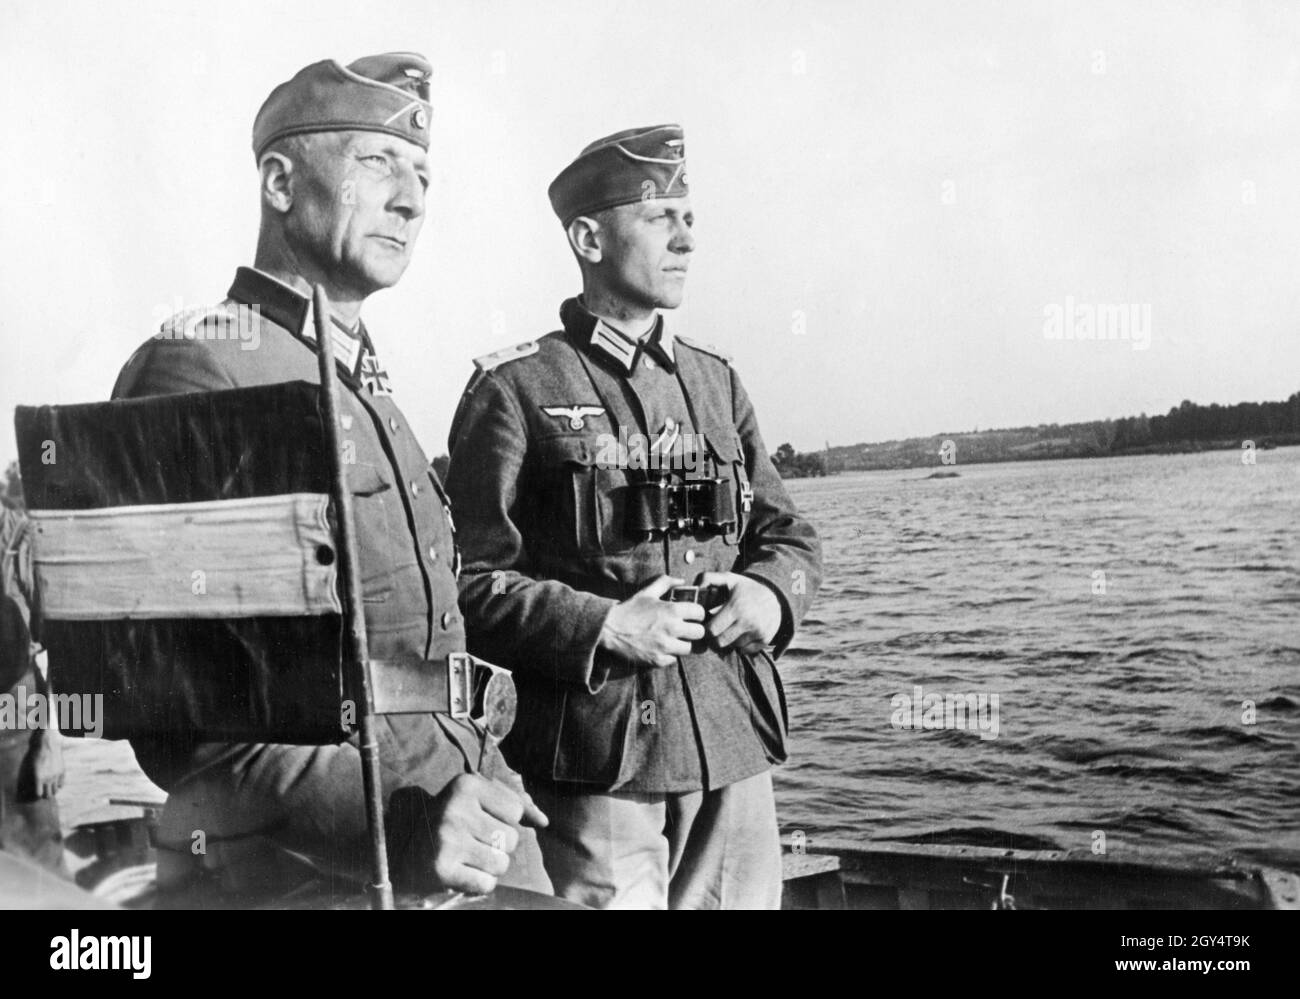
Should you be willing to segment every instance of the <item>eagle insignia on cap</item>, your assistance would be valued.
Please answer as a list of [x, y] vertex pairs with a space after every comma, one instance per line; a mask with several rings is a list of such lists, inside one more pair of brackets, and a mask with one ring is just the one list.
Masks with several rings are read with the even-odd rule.
[[428, 128], [432, 112], [428, 99], [432, 68], [420, 54], [405, 52], [392, 52], [363, 57], [345, 66], [330, 58], [308, 65], [271, 92], [256, 116], [253, 129], [253, 151], [259, 158], [272, 143], [288, 135], [355, 130], [386, 132], [413, 143], [428, 151]]
[[543, 412], [550, 416], [568, 418], [570, 428], [574, 430], [581, 430], [585, 427], [584, 417], [603, 415], [605, 411], [601, 406], [577, 405], [572, 407], [555, 406], [549, 407], [543, 407]]
[[685, 196], [687, 192], [685, 142], [682, 128], [674, 123], [643, 128], [628, 129], [592, 142], [550, 183], [548, 194], [553, 210], [566, 227], [577, 216], [659, 197], [672, 198]]

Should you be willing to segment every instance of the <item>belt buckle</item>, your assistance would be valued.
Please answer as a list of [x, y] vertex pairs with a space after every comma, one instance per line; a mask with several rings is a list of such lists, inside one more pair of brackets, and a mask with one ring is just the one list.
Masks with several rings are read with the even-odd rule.
[[466, 652], [448, 654], [449, 707], [451, 717], [479, 724], [498, 741], [506, 737], [513, 725], [517, 709], [517, 695], [512, 676], [509, 670], [488, 663]]
[[466, 652], [448, 654], [449, 713], [452, 718], [463, 720], [470, 720], [474, 696], [475, 661], [473, 656]]

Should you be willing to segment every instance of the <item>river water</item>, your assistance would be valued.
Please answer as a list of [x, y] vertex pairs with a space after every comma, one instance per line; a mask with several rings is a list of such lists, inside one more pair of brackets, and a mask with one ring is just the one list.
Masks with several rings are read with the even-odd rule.
[[[1300, 447], [1261, 452], [1250, 466], [1236, 452], [960, 466], [957, 478], [929, 479], [924, 471], [863, 472], [787, 484], [823, 536], [827, 576], [816, 605], [781, 663], [791, 713], [791, 758], [776, 774], [782, 831], [808, 837], [959, 842], [1009, 847], [1089, 850], [1101, 842], [1112, 857], [1134, 850], [1219, 853], [1300, 869]], [[72, 741], [68, 786], [59, 798], [65, 825], [104, 815], [108, 796], [160, 795], [136, 769], [128, 746]], [[934, 709], [934, 697], [975, 707], [975, 713]]]
[[[792, 759], [777, 775], [782, 828], [807, 835], [1089, 850], [1102, 843], [1111, 857], [1135, 849], [1219, 852], [1300, 870], [1300, 447], [1258, 452], [1253, 466], [1234, 452], [961, 466], [958, 479], [929, 479], [924, 471], [862, 473], [789, 483], [800, 507], [819, 526], [825, 545], [826, 579], [818, 601], [781, 664], [792, 715]], [[931, 696], [985, 695], [978, 725], [954, 710], [951, 728], [931, 727], [895, 695], [917, 696], [925, 707]]]

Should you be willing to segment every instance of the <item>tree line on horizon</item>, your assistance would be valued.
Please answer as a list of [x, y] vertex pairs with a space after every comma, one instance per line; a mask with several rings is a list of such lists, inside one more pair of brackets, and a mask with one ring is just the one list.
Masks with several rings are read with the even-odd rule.
[[1247, 439], [1260, 447], [1300, 444], [1300, 391], [1281, 402], [1198, 405], [1186, 399], [1164, 415], [1146, 415], [1076, 423], [941, 434], [876, 443], [832, 447], [821, 454], [826, 472], [943, 466], [939, 452], [945, 441], [953, 441], [954, 464], [1166, 453], [1240, 447]]

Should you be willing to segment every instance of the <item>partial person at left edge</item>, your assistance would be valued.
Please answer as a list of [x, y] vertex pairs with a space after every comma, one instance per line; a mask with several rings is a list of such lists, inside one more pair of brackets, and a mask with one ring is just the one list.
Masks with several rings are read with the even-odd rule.
[[59, 813], [55, 798], [65, 776], [57, 719], [53, 710], [40, 711], [44, 725], [28, 726], [29, 707], [34, 698], [44, 698], [47, 706], [51, 703], [48, 678], [38, 664], [39, 646], [33, 642], [30, 629], [31, 612], [29, 523], [19, 510], [0, 504], [0, 697], [7, 701], [0, 709], [0, 850], [28, 857], [57, 875], [67, 878]]
[[[131, 357], [115, 383], [114, 399], [210, 391], [299, 380], [319, 384], [310, 293], [318, 283], [328, 292], [333, 352], [340, 368], [340, 425], [345, 447], [344, 467], [352, 493], [370, 654], [378, 659], [414, 655], [431, 662], [465, 650], [464, 627], [457, 605], [458, 557], [450, 508], [441, 484], [397, 404], [359, 310], [369, 294], [397, 283], [408, 265], [425, 213], [430, 135], [429, 64], [416, 53], [387, 53], [344, 65], [328, 59], [306, 67], [270, 94], [253, 123], [253, 148], [259, 172], [261, 223], [254, 267], [239, 267], [224, 303], [175, 316]], [[357, 735], [338, 746], [204, 743], [177, 745], [165, 739], [133, 739], [133, 750], [147, 775], [170, 793], [160, 826], [159, 886], [216, 874], [225, 886], [262, 878], [260, 841], [308, 854], [328, 865], [361, 866], [366, 831]], [[377, 724], [385, 815], [395, 888], [487, 892], [499, 884], [550, 893], [532, 828], [546, 822], [477, 723], [441, 714], [379, 715]], [[199, 858], [186, 849], [192, 829], [206, 830], [209, 850]]]

